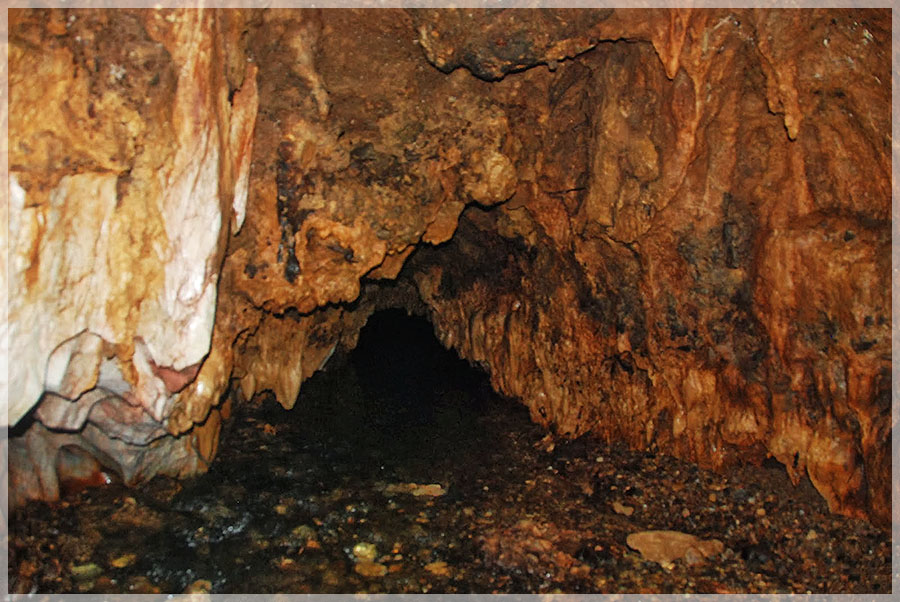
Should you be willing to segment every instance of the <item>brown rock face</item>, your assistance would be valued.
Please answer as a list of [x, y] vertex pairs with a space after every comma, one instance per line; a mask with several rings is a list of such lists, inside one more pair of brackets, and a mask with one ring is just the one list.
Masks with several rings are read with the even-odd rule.
[[293, 406], [303, 381], [324, 365], [338, 344], [351, 348], [368, 316], [379, 307], [400, 306], [429, 314], [441, 342], [489, 370], [494, 388], [527, 404], [534, 420], [566, 438], [590, 432], [721, 468], [774, 456], [797, 482], [807, 474], [835, 512], [890, 522], [890, 264], [891, 132], [890, 12], [886, 10], [500, 10], [20, 11], [10, 12], [9, 330], [9, 418], [13, 424], [37, 403], [34, 425], [10, 444], [11, 502], [58, 496], [58, 481], [115, 471], [128, 481], [203, 470], [215, 454], [229, 384], [242, 401], [270, 389], [285, 407]]

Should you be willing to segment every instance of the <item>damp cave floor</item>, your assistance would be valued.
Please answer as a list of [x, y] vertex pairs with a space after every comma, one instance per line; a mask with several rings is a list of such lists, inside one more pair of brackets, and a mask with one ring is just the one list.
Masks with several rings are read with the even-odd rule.
[[[238, 407], [223, 432], [220, 453], [207, 474], [181, 481], [158, 477], [138, 489], [115, 485], [73, 493], [54, 503], [34, 503], [12, 515], [9, 522], [9, 586], [11, 592], [84, 593], [511, 593], [890, 593], [891, 584], [890, 535], [862, 521], [832, 515], [808, 482], [793, 488], [783, 468], [747, 466], [723, 476], [661, 454], [630, 450], [589, 438], [551, 442], [520, 405], [477, 388], [445, 389], [428, 415], [415, 415], [363, 401], [346, 362], [336, 364], [306, 382], [294, 411], [285, 411], [271, 399]], [[696, 565], [679, 560], [666, 567], [646, 560], [626, 544], [628, 533], [658, 529], [679, 531], [724, 542], [724, 551]]]

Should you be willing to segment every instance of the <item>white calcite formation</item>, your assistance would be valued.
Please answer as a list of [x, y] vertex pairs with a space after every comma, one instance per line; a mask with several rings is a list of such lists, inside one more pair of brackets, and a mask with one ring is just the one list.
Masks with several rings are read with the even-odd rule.
[[[9, 255], [9, 272], [3, 274], [7, 317], [0, 347], [0, 363], [8, 364], [8, 379], [1, 382], [5, 424], [15, 424], [40, 400], [35, 417], [54, 431], [34, 430], [13, 445], [35, 448], [60, 442], [84, 448], [129, 480], [154, 460], [152, 447], [131, 454], [122, 446], [146, 446], [167, 433], [166, 422], [177, 393], [193, 380], [210, 347], [217, 297], [217, 283], [229, 230], [240, 228], [245, 214], [252, 134], [257, 104], [254, 66], [249, 65], [243, 87], [229, 97], [229, 82], [216, 55], [223, 50], [214, 12], [147, 12], [105, 16], [122, 37], [142, 27], [153, 40], [141, 40], [146, 52], [169, 58], [157, 85], [174, 87], [136, 103], [129, 95], [129, 78], [141, 79], [140, 64], [121, 66], [110, 74], [83, 69], [68, 44], [49, 44], [40, 50], [13, 43], [10, 50], [10, 129], [9, 230], [0, 232]], [[29, 457], [37, 473], [29, 478], [17, 473], [25, 466], [13, 465], [11, 478], [30, 480], [43, 496], [52, 498], [57, 486], [52, 458], [14, 448], [12, 457]], [[118, 128], [93, 127], [95, 115], [105, 109], [104, 121], [120, 124]], [[79, 36], [75, 44], [91, 45], [91, 41]], [[49, 136], [53, 151], [42, 148]], [[181, 445], [173, 438], [165, 446]]]

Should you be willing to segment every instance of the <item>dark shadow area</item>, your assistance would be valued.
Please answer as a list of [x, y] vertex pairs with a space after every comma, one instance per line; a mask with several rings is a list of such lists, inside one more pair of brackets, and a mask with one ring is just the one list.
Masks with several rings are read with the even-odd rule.
[[[403, 309], [388, 309], [373, 314], [361, 332], [357, 347], [350, 351], [337, 350], [325, 368], [304, 383], [294, 409], [287, 413], [271, 399], [262, 404], [260, 417], [273, 423], [298, 421], [290, 430], [297, 444], [311, 450], [342, 474], [353, 472], [361, 479], [387, 478], [436, 482], [449, 479], [449, 474], [479, 456], [492, 438], [495, 425], [485, 417], [489, 410], [500, 404], [503, 412], [516, 417], [523, 425], [529, 423], [526, 409], [512, 400], [504, 400], [491, 390], [488, 375], [444, 348], [436, 338], [431, 324], [422, 317], [407, 315]], [[333, 485], [324, 479], [323, 486]]]
[[436, 338], [431, 324], [422, 317], [408, 315], [402, 309], [389, 309], [373, 314], [361, 332], [358, 345], [350, 354], [351, 365], [354, 370], [374, 424], [390, 428], [433, 426], [451, 428], [458, 426], [455, 422], [464, 421], [467, 416], [480, 411], [492, 393], [487, 375], [460, 358], [452, 351], [444, 348]]

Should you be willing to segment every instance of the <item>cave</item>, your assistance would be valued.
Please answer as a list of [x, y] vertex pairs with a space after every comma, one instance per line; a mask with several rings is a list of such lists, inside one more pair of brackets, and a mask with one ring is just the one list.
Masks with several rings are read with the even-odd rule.
[[892, 591], [894, 405], [892, 395], [892, 13], [891, 9], [169, 9], [9, 9], [8, 139], [3, 352], [9, 589], [15, 593], [886, 593]]

